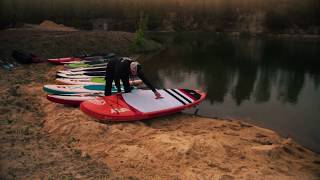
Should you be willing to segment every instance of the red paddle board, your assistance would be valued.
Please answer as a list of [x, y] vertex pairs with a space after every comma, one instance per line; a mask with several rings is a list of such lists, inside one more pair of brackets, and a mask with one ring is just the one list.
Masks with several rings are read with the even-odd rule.
[[101, 95], [103, 95], [103, 93], [95, 93], [97, 94], [91, 93], [82, 93], [80, 94], [71, 94], [53, 95], [47, 95], [47, 99], [53, 102], [65, 105], [79, 106], [83, 101], [94, 99], [98, 96]]
[[57, 64], [62, 64], [66, 62], [76, 61], [80, 61], [82, 59], [78, 58], [70, 57], [66, 57], [64, 58], [58, 58], [52, 59], [48, 59], [49, 62]]
[[178, 112], [183, 110], [194, 106], [199, 104], [204, 99], [206, 95], [205, 93], [187, 89], [163, 89], [158, 91], [163, 98], [155, 99], [154, 93], [150, 90], [134, 90], [130, 93], [125, 93], [113, 95], [111, 96], [97, 97], [91, 100], [85, 101], [80, 104], [80, 109], [85, 113], [91, 116], [100, 120], [113, 121], [130, 121], [147, 119], [161, 116]]

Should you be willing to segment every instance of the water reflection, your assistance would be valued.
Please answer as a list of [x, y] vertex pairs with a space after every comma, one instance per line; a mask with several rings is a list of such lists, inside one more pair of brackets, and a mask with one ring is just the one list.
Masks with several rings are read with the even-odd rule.
[[[320, 63], [317, 59], [320, 55], [320, 43], [316, 41], [304, 42], [305, 46], [291, 45], [298, 42], [294, 40], [284, 40], [280, 44], [278, 40], [250, 39], [242, 39], [222, 36], [202, 37], [182, 39], [185, 36], [173, 36], [174, 38], [170, 40], [169, 48], [153, 57], [153, 60], [146, 63], [147, 69], [160, 87], [164, 86], [163, 81], [167, 76], [172, 81], [176, 83], [186, 81], [187, 74], [194, 73], [202, 73], [196, 83], [199, 88], [205, 86], [205, 89], [208, 93], [208, 98], [212, 103], [219, 102], [223, 102], [225, 95], [229, 92], [232, 96], [239, 106], [244, 101], [249, 99], [252, 95], [258, 103], [266, 102], [270, 99], [272, 88], [276, 88], [277, 98], [280, 102], [293, 104], [296, 103], [306, 80], [306, 75], [310, 76], [310, 80], [316, 85], [316, 90], [319, 85]], [[152, 72], [162, 72], [160, 73], [150, 73]], [[160, 77], [163, 73], [165, 77]], [[189, 86], [197, 87], [191, 84]]]
[[[203, 115], [215, 117], [219, 116], [251, 119], [279, 131], [286, 135], [292, 135], [310, 147], [320, 151], [320, 144], [315, 140], [320, 138], [320, 133], [314, 130], [314, 126], [320, 128], [318, 120], [320, 116], [320, 91], [319, 87], [320, 79], [320, 68], [318, 58], [320, 54], [320, 42], [315, 40], [285, 39], [241, 38], [205, 34], [193, 35], [156, 35], [151, 37], [157, 40], [168, 43], [168, 48], [151, 59], [144, 62], [145, 71], [159, 87], [172, 88], [191, 88], [202, 89], [207, 92], [207, 101], [201, 105]], [[306, 129], [296, 129], [301, 126], [301, 121], [307, 121], [303, 125]]]

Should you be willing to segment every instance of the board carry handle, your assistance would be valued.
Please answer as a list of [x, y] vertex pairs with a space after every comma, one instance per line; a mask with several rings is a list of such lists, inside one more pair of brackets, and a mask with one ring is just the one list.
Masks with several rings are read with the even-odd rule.
[[155, 99], [160, 99], [164, 98], [158, 91], [157, 93], [161, 96], [156, 96]]

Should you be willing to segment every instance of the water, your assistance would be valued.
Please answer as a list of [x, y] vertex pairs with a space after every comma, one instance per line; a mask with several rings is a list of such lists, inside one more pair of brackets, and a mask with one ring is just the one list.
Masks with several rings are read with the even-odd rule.
[[[182, 88], [201, 89], [208, 93], [206, 100], [199, 105], [199, 114], [208, 117], [233, 118], [239, 119], [272, 129], [284, 136], [290, 137], [314, 151], [320, 152], [320, 57], [320, 41], [313, 39], [289, 38], [243, 38], [217, 35], [209, 33], [191, 33], [175, 34], [161, 33], [151, 35], [152, 38], [167, 44], [168, 48], [144, 62], [143, 67], [150, 80], [160, 88]], [[193, 113], [194, 109], [186, 112]]]

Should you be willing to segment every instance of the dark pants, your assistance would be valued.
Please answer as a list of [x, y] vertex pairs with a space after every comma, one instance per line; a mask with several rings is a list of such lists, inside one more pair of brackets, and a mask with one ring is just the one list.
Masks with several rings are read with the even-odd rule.
[[132, 89], [129, 82], [129, 77], [122, 77], [120, 78], [123, 84], [123, 85], [125, 92], [126, 93], [131, 92], [131, 88]]
[[121, 92], [120, 80], [122, 81], [125, 92], [126, 93], [131, 92], [131, 89], [129, 81], [129, 77], [125, 77], [125, 76], [119, 78], [115, 77], [114, 76], [114, 75], [110, 73], [111, 74], [107, 74], [105, 80], [106, 78], [105, 91], [105, 96], [109, 96], [112, 95], [112, 91], [111, 93], [112, 87], [112, 82], [114, 81], [117, 88], [117, 91], [120, 92]]
[[120, 80], [122, 81], [124, 88], [124, 89], [126, 93], [131, 91], [131, 88], [129, 82], [129, 74], [128, 76], [125, 72], [121, 72], [123, 68], [121, 70], [119, 63], [119, 61], [114, 60], [111, 60], [108, 64], [106, 70], [106, 75], [105, 80], [106, 78], [105, 91], [105, 96], [110, 96], [112, 93], [112, 83], [114, 80], [118, 92], [121, 92]]

